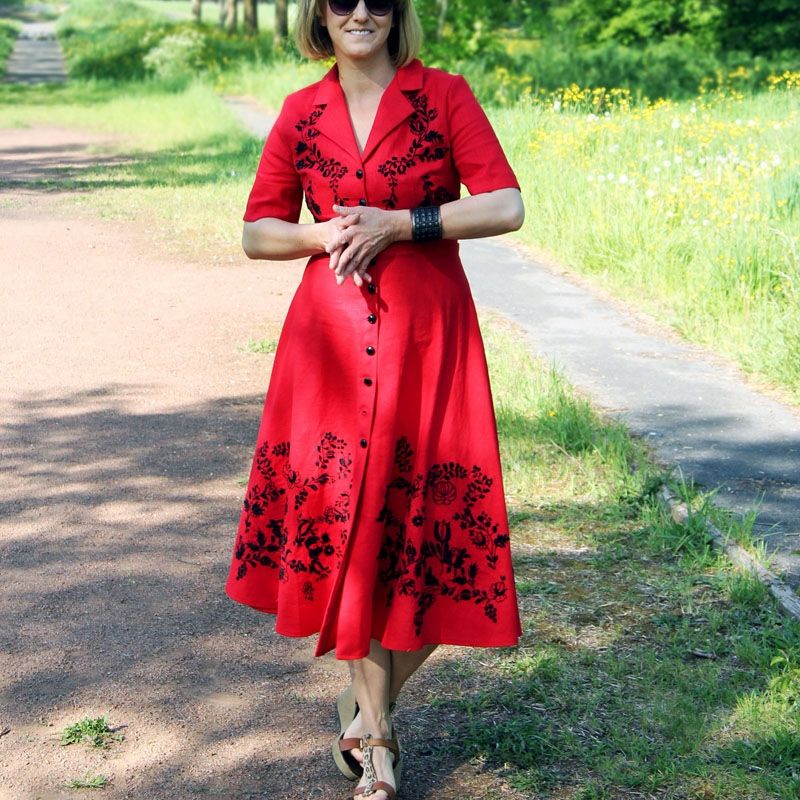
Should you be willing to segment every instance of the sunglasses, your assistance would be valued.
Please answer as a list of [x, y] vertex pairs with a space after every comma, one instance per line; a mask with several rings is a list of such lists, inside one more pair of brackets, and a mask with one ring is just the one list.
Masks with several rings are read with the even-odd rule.
[[[365, 4], [368, 12], [374, 16], [384, 16], [389, 14], [393, 9], [395, 5], [395, 0], [365, 0]], [[343, 16], [351, 14], [359, 4], [359, 0], [328, 0], [328, 4], [330, 9], [334, 14]]]

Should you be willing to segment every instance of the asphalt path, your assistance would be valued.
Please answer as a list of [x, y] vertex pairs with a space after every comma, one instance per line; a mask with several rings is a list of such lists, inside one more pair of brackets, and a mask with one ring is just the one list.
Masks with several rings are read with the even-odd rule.
[[[741, 516], [758, 511], [753, 529], [772, 558], [772, 568], [797, 590], [800, 585], [800, 410], [754, 387], [730, 362], [686, 342], [598, 291], [570, 272], [539, 262], [511, 245], [512, 237], [461, 241], [461, 256], [477, 303], [494, 308], [520, 324], [527, 334], [527, 345], [539, 356], [556, 364], [579, 390], [589, 395], [596, 406], [625, 423], [633, 433], [647, 440], [658, 460], [700, 488], [715, 491], [715, 503]], [[227, 98], [228, 106], [254, 135], [264, 138], [274, 118], [246, 98]]]
[[36, 21], [24, 23], [7, 62], [4, 81], [8, 82], [32, 84], [65, 82], [67, 78], [62, 50], [55, 36], [54, 25], [51, 21]]

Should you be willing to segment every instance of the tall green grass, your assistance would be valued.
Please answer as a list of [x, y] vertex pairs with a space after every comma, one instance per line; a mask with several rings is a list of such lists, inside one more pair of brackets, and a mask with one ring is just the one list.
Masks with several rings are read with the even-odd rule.
[[779, 86], [775, 90], [754, 95], [701, 96], [689, 102], [627, 107], [621, 101], [604, 110], [591, 107], [597, 95], [564, 92], [561, 106], [526, 101], [491, 114], [520, 180], [528, 214], [520, 238], [668, 324], [685, 337], [731, 357], [745, 370], [771, 380], [800, 401], [800, 90]]

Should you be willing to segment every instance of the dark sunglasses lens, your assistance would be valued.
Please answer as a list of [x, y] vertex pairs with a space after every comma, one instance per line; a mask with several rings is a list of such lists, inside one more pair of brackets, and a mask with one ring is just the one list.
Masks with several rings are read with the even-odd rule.
[[392, 11], [394, 4], [393, 0], [367, 0], [366, 5], [369, 12], [374, 15], [381, 16], [387, 15]]
[[[391, 12], [394, 5], [394, 0], [366, 0], [366, 7], [370, 14], [381, 16], [387, 15]], [[358, 4], [359, 0], [329, 0], [329, 6], [332, 12], [338, 15], [345, 15], [350, 14], [354, 11]]]
[[329, 6], [332, 12], [338, 15], [344, 15], [352, 13], [358, 4], [358, 0], [352, 0], [348, 2], [348, 0], [329, 0]]

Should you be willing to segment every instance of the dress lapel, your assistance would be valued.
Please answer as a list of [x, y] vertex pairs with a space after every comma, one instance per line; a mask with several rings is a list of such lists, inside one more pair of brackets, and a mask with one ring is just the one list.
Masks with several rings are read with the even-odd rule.
[[394, 77], [383, 93], [363, 154], [360, 155], [343, 91], [339, 82], [337, 64], [333, 66], [320, 82], [313, 101], [316, 106], [325, 105], [326, 109], [319, 119], [316, 126], [319, 132], [347, 151], [356, 161], [365, 162], [386, 136], [409, 117], [415, 110], [408, 93], [417, 91], [422, 88], [423, 69], [420, 61], [416, 59], [409, 64], [398, 69]]

